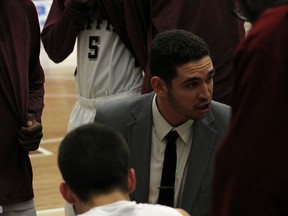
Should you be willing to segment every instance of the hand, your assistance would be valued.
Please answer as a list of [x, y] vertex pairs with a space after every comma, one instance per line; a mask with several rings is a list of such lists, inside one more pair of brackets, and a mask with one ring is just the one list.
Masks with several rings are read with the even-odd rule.
[[28, 114], [28, 117], [27, 126], [25, 126], [21, 127], [20, 132], [18, 139], [19, 142], [21, 146], [24, 151], [33, 151], [38, 149], [41, 139], [43, 136], [42, 129], [42, 125], [34, 119], [34, 117], [30, 114]]

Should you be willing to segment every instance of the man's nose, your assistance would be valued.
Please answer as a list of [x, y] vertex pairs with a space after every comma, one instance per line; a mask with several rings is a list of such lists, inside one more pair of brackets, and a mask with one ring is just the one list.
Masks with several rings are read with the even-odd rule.
[[205, 83], [204, 82], [200, 89], [199, 94], [199, 98], [202, 99], [206, 99], [206, 100], [211, 98], [211, 86], [209, 84]]

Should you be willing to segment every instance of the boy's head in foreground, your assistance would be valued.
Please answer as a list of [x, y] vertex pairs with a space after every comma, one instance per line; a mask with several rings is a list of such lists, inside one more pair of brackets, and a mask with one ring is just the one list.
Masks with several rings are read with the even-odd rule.
[[78, 211], [81, 212], [88, 210], [81, 208], [91, 202], [91, 205], [97, 205], [97, 199], [104, 195], [113, 194], [117, 196], [115, 197], [121, 196], [125, 199], [129, 199], [129, 193], [134, 191], [136, 182], [134, 170], [129, 168], [129, 154], [127, 145], [124, 139], [116, 130], [101, 124], [91, 123], [77, 128], [67, 134], [62, 141], [59, 148], [58, 159], [58, 165], [63, 178], [65, 182], [60, 184], [60, 191], [64, 199], [75, 206]]

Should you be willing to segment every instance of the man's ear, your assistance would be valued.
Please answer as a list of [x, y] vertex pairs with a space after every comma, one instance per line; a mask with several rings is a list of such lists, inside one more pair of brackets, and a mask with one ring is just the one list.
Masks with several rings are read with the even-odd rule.
[[131, 167], [128, 171], [128, 193], [130, 193], [134, 192], [134, 191], [136, 187], [136, 181], [135, 170], [132, 168]]
[[151, 85], [154, 91], [157, 95], [162, 96], [166, 94], [168, 90], [167, 86], [164, 80], [163, 80], [157, 76], [153, 76], [151, 79]]
[[184, 216], [190, 216], [190, 214], [186, 211], [183, 209], [177, 208], [175, 209], [181, 213], [179, 214], [182, 214]]
[[63, 198], [69, 203], [71, 204], [75, 204], [76, 202], [75, 197], [74, 199], [74, 194], [68, 185], [64, 182], [63, 181], [60, 185], [59, 190], [60, 188], [60, 193], [61, 193]]

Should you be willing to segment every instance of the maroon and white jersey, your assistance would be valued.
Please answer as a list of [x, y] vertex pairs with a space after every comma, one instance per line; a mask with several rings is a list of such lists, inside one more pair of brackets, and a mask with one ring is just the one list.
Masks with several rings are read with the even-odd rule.
[[140, 89], [142, 84], [143, 78], [140, 67], [135, 67], [135, 59], [131, 53], [115, 32], [111, 24], [106, 20], [98, 20], [89, 18], [84, 30], [79, 33], [77, 44], [77, 74], [75, 76], [79, 95], [85, 98], [94, 98], [103, 97], [132, 90]]

